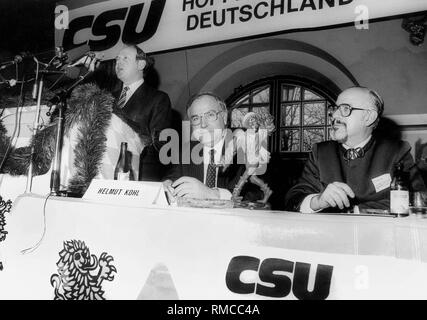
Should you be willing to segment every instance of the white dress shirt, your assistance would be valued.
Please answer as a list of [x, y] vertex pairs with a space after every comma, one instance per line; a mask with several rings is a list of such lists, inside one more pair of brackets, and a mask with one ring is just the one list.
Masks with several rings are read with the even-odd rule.
[[[203, 148], [203, 152], [204, 174], [203, 181], [204, 185], [206, 183], [206, 179], [208, 166], [210, 162], [210, 153], [211, 149], [215, 149], [215, 154], [214, 158], [215, 164], [219, 164], [220, 162], [224, 144], [224, 138], [223, 138], [212, 148], [205, 146]], [[231, 192], [229, 190], [222, 188], [217, 188], [218, 172], [219, 168], [217, 166], [216, 170], [215, 189], [216, 187], [219, 191], [220, 199], [225, 200], [230, 200], [232, 196]]]
[[[323, 209], [321, 209], [314, 211], [310, 206], [312, 198], [318, 195], [318, 193], [316, 194], [311, 194], [305, 197], [301, 204], [300, 208], [300, 212], [305, 213], [312, 213], [321, 211]], [[354, 148], [358, 148], [358, 147], [362, 148], [363, 147], [368, 143], [371, 138], [372, 135], [369, 135], [369, 137], [354, 147]], [[345, 145], [347, 144], [342, 144], [343, 147], [347, 150], [351, 148], [352, 147]]]

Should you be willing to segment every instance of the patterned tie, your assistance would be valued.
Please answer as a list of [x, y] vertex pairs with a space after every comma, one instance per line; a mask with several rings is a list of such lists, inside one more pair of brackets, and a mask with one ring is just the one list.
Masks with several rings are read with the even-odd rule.
[[210, 153], [210, 161], [207, 169], [206, 182], [206, 186], [210, 188], [214, 188], [215, 187], [216, 177], [216, 167], [214, 158], [215, 154], [215, 150], [211, 148]]
[[344, 159], [348, 161], [351, 160], [353, 160], [357, 158], [361, 158], [364, 156], [365, 152], [363, 148], [357, 147], [359, 148], [351, 148], [346, 150], [344, 154]]
[[120, 109], [122, 109], [124, 106], [126, 102], [126, 94], [130, 87], [126, 86], [124, 87], [123, 87], [122, 91], [117, 103], [117, 107]]

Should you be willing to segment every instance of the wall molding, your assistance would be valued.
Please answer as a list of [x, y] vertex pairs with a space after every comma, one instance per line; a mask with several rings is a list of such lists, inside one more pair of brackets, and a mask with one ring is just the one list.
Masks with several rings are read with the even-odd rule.
[[427, 128], [427, 114], [401, 114], [399, 115], [384, 115], [384, 118], [387, 118], [394, 121], [395, 122], [400, 126], [405, 127], [423, 127]]

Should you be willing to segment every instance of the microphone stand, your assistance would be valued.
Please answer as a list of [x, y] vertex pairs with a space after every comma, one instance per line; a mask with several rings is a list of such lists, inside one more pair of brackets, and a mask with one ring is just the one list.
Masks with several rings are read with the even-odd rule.
[[[59, 114], [57, 126], [57, 132], [55, 144], [55, 150], [50, 185], [51, 195], [60, 195], [60, 175], [61, 157], [63, 134], [63, 119], [66, 106], [66, 99], [74, 88], [84, 80], [95, 68], [96, 59], [94, 57], [90, 64], [91, 68], [82, 76], [79, 76], [77, 81], [71, 85], [68, 89], [60, 91], [55, 97], [50, 100], [53, 105], [59, 105]], [[37, 64], [36, 82], [39, 72], [41, 74], [38, 86], [37, 105], [36, 117], [35, 119], [32, 136], [32, 140], [33, 142], [40, 125], [39, 122], [41, 107], [41, 99], [43, 87], [44, 75], [47, 74], [67, 74], [67, 71], [63, 71], [47, 70], [55, 60], [55, 57], [47, 64], [42, 63], [33, 57]], [[35, 152], [34, 143], [31, 148], [30, 162], [28, 171], [26, 193], [31, 193], [33, 174], [33, 160]], [[39, 70], [37, 66], [41, 65], [45, 66], [46, 70]]]
[[57, 131], [55, 145], [55, 151], [53, 160], [53, 164], [50, 182], [50, 195], [57, 196], [61, 195], [60, 186], [61, 155], [62, 151], [63, 135], [63, 130], [64, 116], [66, 108], [66, 100], [69, 96], [74, 88], [82, 82], [92, 72], [90, 70], [78, 78], [69, 88], [59, 91], [51, 100], [55, 106], [56, 103], [59, 107], [59, 112], [57, 126]]
[[[39, 129], [40, 123], [41, 104], [41, 100], [44, 83], [44, 74], [52, 74], [65, 73], [61, 71], [41, 70], [37, 70], [36, 79], [37, 82], [37, 77], [39, 73], [41, 74], [38, 86], [36, 112], [35, 120], [34, 120], [32, 132], [32, 137], [31, 141], [33, 141]], [[25, 193], [31, 193], [34, 167], [33, 162], [34, 158], [35, 150], [34, 144], [32, 144], [31, 148], [29, 168], [28, 169], [27, 182], [26, 186]], [[35, 59], [36, 64], [43, 64], [36, 59]], [[47, 68], [49, 65], [44, 64]]]
[[[42, 74], [39, 81], [38, 88], [37, 100], [36, 113], [35, 119], [33, 124], [32, 137], [31, 141], [34, 141], [34, 139], [36, 135], [40, 125], [39, 119], [41, 110], [41, 99], [44, 82], [44, 75], [42, 72]], [[33, 160], [35, 152], [34, 142], [31, 147], [30, 161], [28, 171], [26, 188], [25, 193], [31, 193], [32, 186], [33, 172], [34, 171], [33, 166]]]
[[[40, 70], [37, 72], [41, 74], [39, 82], [37, 86], [38, 90], [37, 95], [36, 116], [33, 124], [32, 137], [31, 141], [33, 141], [39, 129], [40, 123], [41, 103], [41, 99], [43, 90], [44, 82], [44, 74], [53, 74], [64, 73], [64, 72], [45, 70]], [[25, 193], [31, 193], [34, 167], [33, 162], [35, 151], [34, 143], [31, 148], [29, 168], [28, 169], [27, 181]]]

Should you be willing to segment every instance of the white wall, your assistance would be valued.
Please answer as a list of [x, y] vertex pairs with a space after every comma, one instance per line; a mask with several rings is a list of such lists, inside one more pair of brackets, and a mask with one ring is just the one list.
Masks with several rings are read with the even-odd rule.
[[[291, 33], [254, 40], [241, 41], [155, 55], [157, 70], [160, 76], [160, 88], [169, 94], [175, 109], [183, 113], [185, 103], [189, 94], [193, 94], [202, 89], [219, 90], [224, 99], [233, 92], [234, 86], [243, 85], [255, 80], [261, 75], [264, 77], [287, 72], [276, 67], [282, 63], [288, 62], [301, 64], [326, 76], [342, 89], [353, 83], [332, 64], [316, 56], [280, 47], [280, 40], [293, 40], [313, 46], [331, 55], [346, 67], [361, 85], [373, 88], [383, 96], [386, 104], [385, 115], [427, 113], [427, 46], [416, 47], [409, 43], [409, 34], [401, 28], [402, 19], [371, 23], [368, 30], [357, 30], [352, 26], [327, 30]], [[258, 51], [254, 53], [239, 52], [238, 48], [251, 43], [259, 43]], [[277, 40], [278, 47], [275, 51], [271, 48], [263, 50], [262, 46], [265, 40]], [[239, 74], [238, 84], [235, 78], [228, 86], [228, 82], [234, 75]], [[248, 72], [257, 66], [262, 66], [253, 72]], [[220, 86], [225, 83], [228, 87]], [[231, 57], [228, 53], [236, 55]]]

